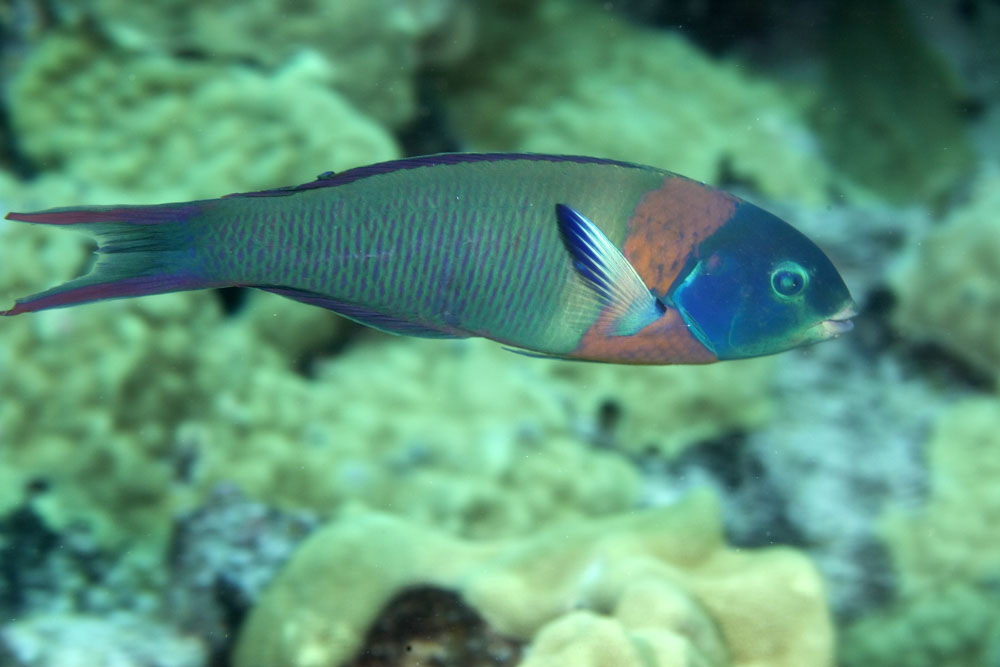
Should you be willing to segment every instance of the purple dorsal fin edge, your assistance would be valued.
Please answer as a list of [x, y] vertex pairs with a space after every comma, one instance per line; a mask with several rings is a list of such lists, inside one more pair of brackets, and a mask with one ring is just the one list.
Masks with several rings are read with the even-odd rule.
[[253, 197], [284, 196], [307, 190], [340, 186], [373, 176], [423, 167], [431, 166], [520, 160], [550, 162], [565, 162], [583, 164], [605, 164], [628, 168], [643, 169], [649, 168], [632, 163], [608, 159], [583, 156], [535, 154], [529, 153], [444, 153], [396, 160], [355, 168], [338, 174], [322, 177], [304, 184], [262, 191], [232, 194], [227, 197]]

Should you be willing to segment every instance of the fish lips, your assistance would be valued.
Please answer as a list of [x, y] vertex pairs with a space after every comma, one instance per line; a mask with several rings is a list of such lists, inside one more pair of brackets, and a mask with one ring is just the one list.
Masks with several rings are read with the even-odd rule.
[[824, 338], [830, 338], [838, 336], [848, 332], [853, 329], [854, 325], [850, 318], [858, 315], [858, 309], [855, 303], [851, 301], [829, 318], [822, 321], [817, 325], [821, 331]]

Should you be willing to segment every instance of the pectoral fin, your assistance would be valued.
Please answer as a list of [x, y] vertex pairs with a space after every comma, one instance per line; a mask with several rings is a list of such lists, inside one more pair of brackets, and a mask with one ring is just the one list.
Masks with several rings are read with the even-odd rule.
[[633, 335], [661, 316], [665, 311], [665, 305], [654, 296], [624, 255], [593, 222], [574, 209], [563, 204], [556, 204], [556, 216], [563, 241], [572, 258], [573, 265], [589, 289], [590, 298], [597, 300], [606, 312], [610, 312], [612, 322], [609, 333], [618, 336]]

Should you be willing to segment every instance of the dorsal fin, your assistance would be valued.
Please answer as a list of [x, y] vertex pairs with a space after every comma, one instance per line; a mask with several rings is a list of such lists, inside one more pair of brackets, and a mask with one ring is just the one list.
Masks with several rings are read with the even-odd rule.
[[431, 166], [472, 163], [511, 161], [518, 160], [559, 163], [606, 164], [635, 169], [653, 170], [653, 168], [609, 159], [581, 156], [522, 153], [443, 153], [395, 160], [359, 167], [338, 173], [326, 172], [313, 181], [299, 185], [283, 187], [255, 192], [237, 193], [227, 195], [227, 197], [253, 197], [284, 196], [311, 189], [340, 186], [373, 176], [399, 171]]

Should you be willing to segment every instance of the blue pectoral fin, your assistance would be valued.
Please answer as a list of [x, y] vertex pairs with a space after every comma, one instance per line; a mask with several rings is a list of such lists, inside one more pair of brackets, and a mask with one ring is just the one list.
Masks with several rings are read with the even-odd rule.
[[563, 204], [556, 204], [557, 220], [564, 244], [572, 258], [573, 265], [589, 289], [591, 297], [612, 313], [611, 335], [625, 336], [634, 334], [664, 314], [665, 305], [654, 296], [624, 255], [593, 222], [574, 209]]
[[437, 329], [390, 316], [356, 305], [339, 301], [323, 295], [307, 291], [279, 287], [257, 286], [260, 289], [307, 304], [331, 310], [343, 316], [365, 325], [391, 334], [430, 338], [461, 338], [470, 335], [462, 332]]

